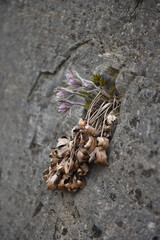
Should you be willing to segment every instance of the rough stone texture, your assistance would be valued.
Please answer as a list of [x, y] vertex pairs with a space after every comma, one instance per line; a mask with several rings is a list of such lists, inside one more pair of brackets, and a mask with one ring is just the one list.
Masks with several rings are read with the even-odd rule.
[[[1, 161], [0, 170], [1, 175], [0, 188], [1, 205], [0, 220], [0, 239], [5, 240], [31, 239], [44, 240], [56, 239], [73, 240], [83, 239], [122, 240], [132, 239], [137, 240], [160, 240], [160, 168], [158, 158], [159, 102], [159, 88], [158, 77], [159, 73], [158, 58], [159, 54], [158, 45], [158, 17], [160, 5], [158, 0], [129, 0], [103, 0], [99, 1], [79, 0], [71, 1], [35, 0], [31, 1], [23, 0], [12, 1], [6, 0], [0, 0], [0, 132]], [[87, 77], [94, 72], [109, 72], [113, 70], [117, 88], [123, 98], [119, 122], [109, 149], [110, 167], [92, 166], [86, 178], [86, 188], [76, 193], [62, 192], [47, 190], [45, 183], [42, 179], [42, 172], [49, 164], [48, 154], [50, 146], [54, 146], [58, 137], [69, 132], [76, 122], [81, 114], [81, 109], [76, 109], [71, 119], [64, 119], [58, 115], [53, 91], [55, 87], [61, 84], [66, 70], [70, 66], [74, 66], [82, 76]]]

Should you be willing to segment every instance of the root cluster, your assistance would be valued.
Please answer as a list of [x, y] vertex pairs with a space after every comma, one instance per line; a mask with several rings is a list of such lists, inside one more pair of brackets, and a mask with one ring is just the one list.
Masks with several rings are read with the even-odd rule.
[[50, 158], [50, 167], [43, 172], [43, 177], [46, 181], [48, 188], [55, 190], [62, 190], [66, 189], [74, 192], [81, 188], [85, 187], [84, 177], [89, 170], [89, 166], [91, 162], [98, 163], [105, 165], [108, 165], [106, 150], [109, 145], [109, 137], [111, 136], [112, 126], [114, 125], [115, 119], [110, 119], [111, 117], [109, 115], [107, 125], [103, 124], [103, 134], [101, 134], [88, 122], [81, 118], [79, 122], [72, 130], [71, 138], [64, 136], [58, 139], [57, 147], [51, 149]]

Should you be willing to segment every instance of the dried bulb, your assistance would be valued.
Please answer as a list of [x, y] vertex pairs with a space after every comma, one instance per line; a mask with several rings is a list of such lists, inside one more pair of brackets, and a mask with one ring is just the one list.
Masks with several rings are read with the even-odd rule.
[[73, 127], [72, 132], [72, 138], [76, 138], [75, 137], [77, 133], [78, 131], [79, 133], [80, 127], [80, 126], [75, 125], [77, 126]]
[[83, 118], [81, 118], [78, 123], [78, 124], [81, 128], [85, 126], [86, 124]]
[[84, 155], [81, 150], [79, 150], [76, 155], [77, 160], [78, 158], [79, 163], [82, 163], [84, 160]]
[[86, 125], [84, 129], [85, 129], [85, 132], [92, 135], [93, 137], [95, 135], [96, 131], [97, 130], [89, 125]]
[[94, 150], [90, 155], [90, 157], [88, 161], [90, 163], [94, 161], [95, 159], [96, 161], [96, 157], [95, 152]]
[[117, 118], [114, 114], [110, 114], [107, 116], [107, 120], [108, 124], [113, 124], [111, 123], [117, 120]]
[[65, 136], [63, 137], [58, 139], [58, 142], [56, 147], [58, 148], [65, 145], [68, 146], [69, 142], [69, 139]]
[[83, 146], [89, 150], [89, 152], [92, 152], [95, 148], [97, 146], [97, 142], [95, 138], [93, 136], [89, 136], [89, 138], [87, 142], [87, 143]]
[[101, 149], [107, 150], [106, 149], [108, 148], [109, 144], [109, 139], [108, 139], [104, 137], [97, 137], [98, 146], [102, 148]]
[[57, 187], [55, 183], [58, 178], [58, 176], [59, 175], [55, 174], [53, 176], [49, 178], [46, 182], [48, 187], [49, 188], [53, 190], [55, 190]]
[[72, 136], [69, 138], [65, 136], [58, 139], [58, 142], [56, 148], [51, 148], [50, 159], [50, 167], [43, 172], [43, 177], [46, 181], [47, 187], [55, 191], [55, 189], [62, 190], [66, 189], [74, 192], [81, 188], [85, 187], [84, 177], [89, 170], [89, 164], [92, 162], [96, 163], [100, 163], [104, 165], [108, 165], [106, 151], [109, 145], [109, 140], [105, 137], [99, 137], [100, 132], [96, 132], [96, 129], [88, 124], [86, 124], [85, 120], [81, 118], [77, 126], [72, 129]]
[[96, 160], [95, 159], [94, 163], [99, 163], [104, 165], [108, 165], [106, 151], [104, 150], [100, 150], [100, 149], [98, 146], [95, 150]]

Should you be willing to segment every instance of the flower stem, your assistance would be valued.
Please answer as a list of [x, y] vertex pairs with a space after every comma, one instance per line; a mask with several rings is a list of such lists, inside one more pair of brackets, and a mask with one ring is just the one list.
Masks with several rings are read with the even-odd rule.
[[92, 100], [92, 98], [90, 98], [82, 94], [78, 93], [74, 93], [75, 95], [83, 97], [87, 99], [88, 100]]
[[85, 105], [80, 103], [75, 102], [74, 105], [77, 105], [85, 107]]

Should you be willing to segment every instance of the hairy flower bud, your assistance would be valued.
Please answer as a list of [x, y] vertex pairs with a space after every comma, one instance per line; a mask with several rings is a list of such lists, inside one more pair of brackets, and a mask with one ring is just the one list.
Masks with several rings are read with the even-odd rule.
[[70, 85], [70, 87], [74, 88], [78, 88], [82, 86], [82, 80], [78, 73], [75, 71], [70, 70], [70, 72], [69, 70], [66, 74], [66, 77], [68, 85]]
[[69, 109], [70, 111], [70, 109], [73, 105], [73, 104], [65, 102], [66, 103], [62, 103], [59, 107], [59, 112], [67, 112]]
[[64, 89], [60, 89], [62, 90], [58, 92], [56, 96], [56, 97], [58, 100], [69, 97], [70, 96], [74, 93], [73, 92], [63, 88]]
[[95, 90], [97, 88], [95, 84], [91, 81], [87, 80], [83, 80], [83, 84], [82, 85], [84, 89], [84, 90], [88, 91]]
[[71, 79], [73, 78], [74, 80], [75, 76], [75, 75], [72, 74], [74, 73], [69, 72], [67, 73], [66, 74], [66, 78], [68, 79], [72, 78]]
[[82, 86], [82, 82], [80, 80], [76, 79], [70, 79], [69, 83], [68, 81], [68, 85], [69, 85], [73, 88], [78, 88]]

